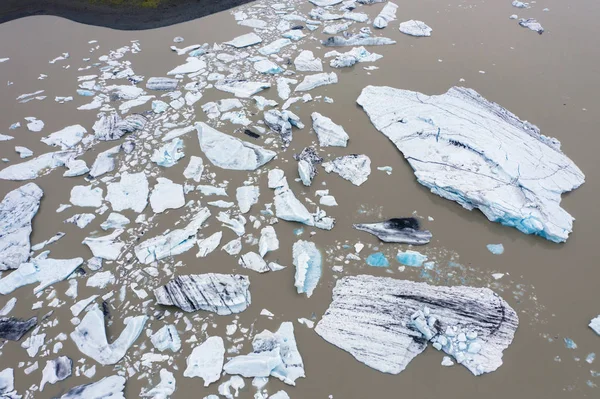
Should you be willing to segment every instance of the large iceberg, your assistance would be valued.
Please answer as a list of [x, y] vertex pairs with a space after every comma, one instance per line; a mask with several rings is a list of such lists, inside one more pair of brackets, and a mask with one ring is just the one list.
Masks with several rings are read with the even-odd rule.
[[511, 343], [518, 325], [518, 315], [504, 300], [488, 288], [478, 288], [463, 286], [451, 287], [435, 286], [390, 278], [362, 275], [341, 278], [335, 286], [331, 305], [315, 328], [315, 332], [327, 341], [348, 352], [359, 361], [381, 372], [396, 374], [404, 370], [411, 360], [426, 349], [429, 341], [435, 348], [455, 357], [456, 361], [466, 367], [475, 375], [492, 372], [502, 364], [502, 353]]
[[561, 194], [575, 189], [585, 182], [583, 173], [561, 150], [559, 141], [541, 134], [537, 127], [520, 119], [499, 105], [488, 101], [471, 89], [454, 87], [443, 95], [429, 96], [416, 92], [385, 87], [367, 86], [357, 100], [367, 113], [375, 127], [388, 137], [403, 154], [415, 172], [418, 182], [429, 188], [433, 193], [457, 202], [469, 211], [477, 207], [491, 220], [514, 227], [527, 234], [536, 234], [555, 242], [565, 242], [572, 229], [573, 217], [560, 207]]
[[218, 131], [203, 122], [196, 124], [200, 146], [205, 155], [214, 165], [224, 169], [239, 170], [254, 170], [262, 166], [274, 158], [276, 153], [259, 146], [246, 142], [234, 137]]
[[30, 235], [32, 231], [31, 223], [39, 208], [41, 199], [43, 195], [42, 189], [34, 183], [29, 183], [9, 192], [4, 198], [0, 204], [0, 270], [15, 269], [29, 258], [30, 244]]
[[155, 289], [154, 293], [158, 304], [170, 306], [176, 306], [187, 312], [202, 310], [215, 313], [219, 315], [226, 315], [243, 312], [250, 304], [251, 298], [249, 287], [250, 283], [248, 277], [242, 275], [207, 273], [205, 274], [179, 276], [169, 282], [164, 286]]
[[359, 224], [352, 225], [355, 229], [367, 232], [376, 236], [383, 242], [408, 244], [415, 245], [423, 245], [429, 243], [432, 235], [428, 230], [420, 230], [420, 222], [415, 218], [409, 218], [393, 218], [382, 222]]
[[134, 343], [141, 333], [148, 318], [149, 317], [144, 315], [129, 318], [126, 322], [126, 326], [117, 339], [110, 344], [108, 343], [103, 311], [95, 304], [81, 321], [81, 322], [70, 335], [71, 338], [82, 353], [92, 358], [102, 365], [110, 365], [115, 364], [121, 360], [125, 355], [130, 346]]
[[293, 244], [293, 263], [296, 269], [295, 276], [295, 284], [298, 293], [305, 293], [309, 297], [311, 296], [319, 281], [322, 273], [322, 255], [313, 242], [300, 240]]

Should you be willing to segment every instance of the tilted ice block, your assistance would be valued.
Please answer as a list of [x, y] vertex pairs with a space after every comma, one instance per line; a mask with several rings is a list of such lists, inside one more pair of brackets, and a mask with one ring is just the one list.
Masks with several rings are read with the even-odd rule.
[[394, 3], [388, 2], [383, 8], [379, 15], [375, 18], [372, 25], [376, 28], [382, 29], [386, 27], [390, 21], [396, 20], [396, 13], [398, 6]]
[[154, 290], [158, 305], [176, 306], [187, 312], [202, 310], [222, 315], [226, 315], [243, 312], [250, 304], [251, 298], [249, 287], [250, 283], [247, 276], [206, 273], [206, 274], [178, 276], [165, 285]]
[[443, 95], [429, 96], [415, 92], [387, 87], [366, 86], [357, 101], [367, 113], [375, 127], [390, 139], [403, 154], [415, 172], [418, 182], [429, 188], [433, 193], [457, 202], [468, 210], [479, 208], [489, 220], [514, 227], [527, 234], [536, 234], [555, 242], [565, 242], [572, 229], [573, 217], [560, 207], [561, 194], [572, 190], [584, 183], [584, 174], [560, 149], [560, 141], [541, 134], [537, 127], [520, 119], [499, 105], [488, 101], [471, 89], [454, 87]]
[[15, 269], [29, 258], [30, 244], [30, 235], [32, 231], [31, 223], [39, 208], [41, 199], [43, 195], [42, 189], [34, 183], [29, 183], [9, 192], [4, 198], [0, 204], [0, 270]]
[[[341, 278], [333, 289], [333, 302], [315, 328], [315, 332], [332, 344], [348, 352], [359, 361], [379, 371], [394, 374], [401, 373], [413, 358], [424, 351], [428, 342], [427, 336], [445, 352], [457, 356], [457, 361], [466, 367], [475, 375], [492, 372], [502, 364], [502, 353], [512, 342], [518, 323], [517, 314], [503, 299], [487, 288], [478, 288], [462, 286], [452, 287], [435, 286], [390, 278], [363, 275]], [[471, 337], [476, 337], [472, 350], [458, 353], [449, 344], [450, 340], [437, 339], [451, 331], [464, 332]], [[426, 313], [436, 316], [424, 324], [419, 316], [424, 308]]]

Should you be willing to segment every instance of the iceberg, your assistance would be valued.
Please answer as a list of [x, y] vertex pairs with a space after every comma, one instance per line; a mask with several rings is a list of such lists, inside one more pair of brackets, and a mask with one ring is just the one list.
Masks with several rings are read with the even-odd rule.
[[[14, 384], [14, 370], [11, 368], [6, 368], [0, 372], [0, 397], [4, 399], [21, 399], [23, 395], [19, 395], [15, 389]], [[2, 61], [7, 59], [0, 59], [0, 62], [4, 62]]]
[[488, 244], [486, 247], [492, 254], [499, 255], [503, 253], [504, 252], [504, 248], [503, 244]]
[[21, 159], [28, 158], [32, 156], [33, 156], [33, 151], [27, 148], [28, 147], [19, 146], [15, 146], [15, 150], [19, 155], [19, 156]]
[[249, 98], [255, 94], [263, 90], [271, 87], [271, 84], [267, 82], [251, 82], [243, 80], [235, 80], [229, 79], [227, 80], [222, 80], [215, 83], [214, 87], [218, 90], [231, 93], [238, 97], [245, 98]]
[[34, 288], [33, 293], [36, 294], [53, 284], [65, 279], [75, 271], [83, 262], [83, 258], [64, 259], [64, 260], [45, 258], [41, 255], [29, 262], [23, 263], [14, 271], [0, 280], [0, 295], [6, 295], [23, 286], [38, 283], [40, 284]]
[[281, 99], [286, 100], [288, 99], [291, 93], [291, 88], [288, 86], [291, 84], [297, 84], [298, 81], [294, 79], [291, 79], [283, 77], [279, 77], [276, 81], [278, 95]]
[[328, 21], [338, 20], [343, 18], [343, 15], [330, 13], [330, 12], [324, 9], [320, 8], [315, 8], [310, 11], [309, 16], [315, 20]]
[[590, 321], [589, 326], [596, 334], [600, 335], [600, 315]]
[[145, 324], [149, 316], [136, 316], [125, 320], [126, 325], [119, 337], [110, 345], [107, 340], [106, 328], [104, 322], [104, 315], [96, 304], [87, 313], [75, 329], [70, 336], [80, 351], [87, 356], [92, 358], [102, 365], [110, 365], [118, 363], [125, 355], [130, 346], [135, 342], [143, 330]]
[[277, 39], [269, 44], [260, 48], [258, 51], [261, 54], [265, 56], [278, 53], [281, 49], [293, 43], [290, 40], [286, 38], [280, 38], [282, 39]]
[[255, 62], [253, 65], [254, 69], [259, 72], [265, 74], [276, 74], [280, 73], [284, 71], [280, 66], [273, 62], [267, 59], [266, 59]]
[[322, 45], [330, 47], [347, 46], [368, 46], [389, 45], [397, 43], [393, 40], [385, 37], [371, 37], [370, 34], [362, 33], [347, 37], [335, 36], [330, 37], [326, 40], [322, 40]]
[[404, 370], [410, 361], [425, 350], [428, 342], [453, 357], [475, 375], [492, 372], [502, 364], [502, 353], [511, 343], [518, 325], [518, 315], [502, 298], [489, 289], [464, 286], [451, 287], [435, 286], [390, 278], [360, 275], [340, 278], [333, 291], [333, 301], [315, 328], [316, 333], [330, 343], [348, 352], [358, 360], [368, 366], [384, 373], [397, 374]]
[[293, 324], [290, 322], [283, 322], [275, 333], [265, 330], [255, 336], [252, 342], [253, 352], [247, 355], [236, 356], [226, 363], [223, 368], [226, 373], [232, 375], [237, 374], [247, 377], [267, 377], [272, 376], [277, 378], [289, 385], [294, 386], [297, 379], [305, 377], [304, 365], [295, 340]]
[[258, 254], [254, 252], [248, 252], [240, 257], [239, 261], [239, 265], [246, 269], [252, 270], [260, 273], [264, 273], [270, 271], [270, 269], [264, 259]]
[[146, 85], [147, 90], [152, 90], [171, 91], [177, 88], [178, 81], [177, 79], [162, 77], [152, 77], [147, 80]]
[[5, 167], [4, 169], [0, 170], [0, 179], [7, 180], [13, 180], [17, 181], [30, 180], [49, 174], [53, 170], [60, 166], [65, 166], [72, 159], [76, 157], [76, 153], [73, 151], [59, 151], [57, 152], [46, 153], [27, 161]]
[[199, 250], [195, 257], [205, 257], [216, 249], [220, 244], [222, 236], [222, 232], [219, 231], [204, 239], [198, 240], [197, 243]]
[[126, 217], [120, 214], [115, 212], [111, 212], [105, 222], [103, 222], [100, 226], [103, 230], [116, 229], [123, 229], [126, 225], [130, 223], [130, 220]]
[[344, 53], [340, 53], [336, 51], [332, 51], [325, 54], [326, 58], [327, 57], [335, 56], [336, 58], [330, 61], [330, 66], [336, 68], [349, 67], [357, 63], [361, 62], [374, 62], [382, 58], [383, 56], [379, 54], [375, 53], [371, 53], [363, 47], [354, 47], [349, 51]]
[[373, 27], [381, 29], [387, 27], [388, 23], [396, 19], [396, 12], [398, 7], [395, 3], [389, 2], [383, 7], [383, 9], [373, 21]]
[[176, 382], [175, 378], [173, 374], [164, 368], [160, 370], [160, 381], [155, 387], [151, 389], [146, 392], [141, 392], [139, 397], [150, 397], [154, 399], [168, 399], [174, 392], [176, 388]]
[[279, 241], [276, 234], [275, 229], [271, 226], [265, 226], [261, 231], [261, 236], [259, 240], [259, 253], [262, 258], [269, 252], [279, 249]]
[[350, 27], [352, 23], [350, 22], [344, 22], [346, 23], [332, 24], [327, 26], [323, 29], [323, 33], [329, 35], [334, 35], [342, 32], [347, 30]]
[[103, 152], [99, 153], [94, 162], [89, 172], [90, 177], [95, 178], [112, 171], [115, 167], [115, 160], [113, 157], [119, 153], [121, 149], [121, 145], [113, 147]]
[[238, 214], [235, 218], [230, 217], [228, 213], [224, 212], [219, 212], [216, 219], [223, 223], [223, 226], [230, 228], [233, 231], [240, 237], [245, 234], [245, 228], [246, 220], [244, 216]]
[[183, 145], [183, 141], [179, 138], [174, 138], [172, 141], [155, 150], [151, 157], [151, 161], [154, 162], [160, 166], [167, 167], [171, 167], [175, 165], [179, 159], [184, 158]]
[[93, 127], [96, 139], [103, 141], [112, 141], [117, 140], [127, 133], [131, 133], [143, 129], [148, 120], [145, 117], [139, 114], [129, 115], [123, 119], [115, 112], [108, 114], [104, 114], [99, 120], [94, 123]]
[[522, 19], [519, 21], [519, 25], [523, 27], [527, 28], [540, 34], [541, 35], [544, 31], [544, 29], [540, 23], [536, 20], [532, 18], [527, 18], [529, 19]]
[[245, 34], [237, 37], [230, 41], [223, 43], [236, 48], [242, 48], [254, 45], [262, 42], [262, 39], [257, 34], [252, 32], [252, 33]]
[[144, 172], [134, 173], [130, 174], [125, 172], [118, 183], [114, 182], [108, 184], [106, 200], [111, 203], [113, 210], [118, 212], [130, 209], [138, 213], [142, 212], [147, 207], [149, 188], [148, 181]]
[[336, 124], [329, 118], [324, 116], [317, 112], [313, 112], [311, 116], [313, 124], [313, 128], [318, 138], [320, 146], [324, 147], [331, 146], [346, 147], [349, 137], [342, 126]]
[[63, 150], [67, 150], [72, 148], [76, 146], [83, 138], [87, 134], [87, 130], [83, 126], [79, 125], [73, 125], [64, 128], [61, 130], [53, 133], [46, 137], [43, 137], [40, 141], [50, 146], [59, 147]]
[[430, 242], [432, 235], [428, 230], [420, 230], [420, 222], [415, 218], [409, 218], [394, 218], [381, 222], [361, 224], [353, 224], [354, 228], [374, 235], [384, 242], [393, 243], [398, 243], [414, 245], [424, 245]]
[[[244, 379], [238, 376], [232, 376], [229, 381], [224, 382], [218, 386], [218, 390], [219, 394], [223, 396], [227, 399], [233, 399], [238, 397], [239, 390], [245, 386]], [[219, 396], [215, 395], [210, 395], [203, 399], [219, 399]], [[232, 388], [234, 392], [232, 395]]]
[[221, 249], [225, 251], [230, 255], [235, 256], [233, 255], [238, 255], [241, 251], [242, 247], [241, 238], [237, 238], [235, 239], [230, 241], [221, 248]]
[[66, 356], [61, 356], [55, 359], [47, 361], [45, 366], [42, 372], [42, 379], [40, 383], [40, 391], [43, 391], [44, 387], [47, 383], [51, 384], [55, 384], [60, 381], [62, 381], [71, 376], [73, 363], [71, 359]]
[[71, 159], [64, 165], [69, 169], [63, 173], [63, 177], [73, 177], [80, 176], [89, 172], [91, 170], [87, 166], [84, 160], [79, 160]]
[[320, 58], [315, 58], [313, 52], [309, 50], [302, 50], [299, 54], [294, 60], [294, 64], [297, 71], [306, 72], [322, 72], [323, 70], [322, 62]]
[[186, 64], [181, 65], [167, 72], [167, 76], [185, 74], [189, 74], [197, 72], [206, 68], [206, 63], [202, 60], [198, 58], [194, 57], [188, 57], [186, 60]]
[[87, 245], [90, 249], [94, 257], [95, 257], [107, 260], [117, 260], [125, 244], [125, 243], [116, 240], [117, 237], [121, 235], [124, 231], [123, 229], [115, 229], [111, 234], [99, 237], [86, 237], [82, 242], [82, 244]]
[[202, 310], [215, 313], [219, 315], [228, 315], [242, 312], [251, 304], [251, 298], [249, 287], [250, 283], [248, 277], [242, 275], [207, 273], [206, 274], [178, 276], [165, 285], [154, 290], [158, 305], [176, 306], [187, 312]]
[[[33, 317], [27, 320], [24, 320], [12, 317], [0, 317], [0, 339], [8, 340], [13, 341], [20, 341], [22, 337], [34, 327], [37, 323], [37, 317]], [[1, 387], [0, 392], [1, 394]]]
[[197, 214], [184, 229], [176, 229], [166, 234], [149, 239], [134, 247], [134, 251], [137, 258], [142, 264], [148, 264], [172, 256], [178, 255], [187, 251], [193, 247], [196, 243], [196, 234], [210, 215], [209, 209], [205, 207], [199, 210]]
[[497, 104], [489, 102], [471, 89], [453, 87], [443, 95], [428, 96], [415, 92], [385, 87], [367, 86], [362, 92], [357, 101], [367, 113], [375, 127], [388, 137], [404, 155], [415, 172], [417, 181], [441, 197], [455, 201], [468, 210], [478, 208], [489, 220], [513, 227], [527, 234], [536, 234], [554, 242], [565, 242], [572, 229], [573, 217], [560, 207], [561, 194], [575, 189], [585, 182], [583, 173], [560, 149], [560, 142], [553, 138], [542, 135], [537, 127], [520, 119]]
[[182, 184], [177, 184], [166, 178], [159, 177], [155, 186], [149, 198], [149, 201], [154, 213], [161, 213], [168, 209], [177, 209], [183, 207], [185, 204], [185, 198]]
[[15, 269], [29, 258], [30, 245], [30, 237], [32, 230], [32, 221], [38, 210], [43, 193], [42, 189], [34, 183], [28, 183], [6, 194], [0, 205], [0, 270], [4, 270]]
[[181, 340], [178, 334], [177, 330], [175, 326], [171, 324], [164, 326], [151, 336], [151, 342], [155, 348], [162, 352], [169, 349], [173, 352], [178, 352], [181, 347]]
[[190, 160], [188, 165], [184, 171], [183, 174], [186, 179], [191, 179], [196, 182], [200, 182], [204, 168], [204, 164], [202, 158], [195, 156], [190, 156]]
[[225, 351], [223, 339], [217, 336], [213, 336], [207, 338], [202, 344], [194, 348], [192, 352], [186, 360], [187, 367], [183, 375], [188, 378], [199, 377], [204, 380], [204, 387], [208, 387], [210, 384], [219, 380], [223, 367]]
[[252, 206], [258, 202], [260, 192], [258, 186], [241, 186], [236, 189], [236, 199], [241, 213], [245, 213], [249, 212]]
[[313, 180], [317, 173], [316, 165], [322, 163], [323, 159], [318, 155], [313, 147], [305, 147], [300, 154], [294, 155], [294, 157], [298, 162], [298, 170], [299, 176], [302, 182], [306, 186], [310, 186]]
[[358, 187], [366, 181], [371, 172], [371, 160], [365, 155], [360, 155], [352, 154], [354, 155], [343, 156], [335, 159], [329, 162], [323, 163], [323, 167], [327, 173], [335, 172], [343, 178], [351, 182]]
[[299, 200], [297, 199], [292, 191], [284, 180], [285, 185], [275, 189], [274, 198], [275, 212], [277, 217], [284, 220], [302, 223], [310, 226], [314, 225], [314, 220], [313, 216]]
[[310, 75], [305, 76], [303, 81], [297, 86], [294, 91], [298, 92], [311, 90], [318, 87], [325, 85], [334, 84], [338, 82], [338, 78], [335, 72], [329, 73], [322, 73]]
[[72, 389], [60, 397], [59, 399], [126, 399], [123, 393], [126, 381], [125, 377], [114, 375], [112, 376], [106, 377], [94, 383], [78, 386]]
[[376, 267], [388, 267], [390, 266], [389, 262], [385, 256], [382, 252], [378, 252], [370, 255], [366, 258], [366, 262], [369, 266]]
[[406, 266], [415, 267], [421, 267], [428, 258], [424, 255], [416, 251], [408, 250], [404, 251], [398, 251], [396, 258], [398, 262]]
[[403, 33], [411, 36], [420, 37], [427, 37], [431, 36], [432, 29], [423, 22], [416, 20], [411, 20], [400, 23], [399, 30]]
[[255, 170], [270, 161], [275, 157], [276, 153], [259, 146], [246, 142], [234, 137], [220, 132], [216, 130], [201, 121], [196, 127], [198, 134], [198, 139], [202, 150], [206, 156], [214, 165], [224, 169], [239, 170]]
[[300, 129], [304, 128], [304, 126], [297, 115], [288, 110], [281, 111], [274, 109], [272, 109], [264, 112], [264, 121], [268, 127], [279, 134], [283, 143], [284, 148], [287, 148], [291, 142], [293, 137], [292, 132], [292, 125]]
[[313, 242], [300, 240], [293, 244], [293, 263], [296, 269], [295, 276], [295, 285], [298, 293], [305, 293], [309, 298], [318, 284], [322, 273], [322, 255]]
[[83, 207], [101, 207], [103, 200], [103, 190], [99, 187], [93, 187], [91, 185], [87, 186], [74, 186], [71, 191], [70, 196], [70, 201], [73, 205]]

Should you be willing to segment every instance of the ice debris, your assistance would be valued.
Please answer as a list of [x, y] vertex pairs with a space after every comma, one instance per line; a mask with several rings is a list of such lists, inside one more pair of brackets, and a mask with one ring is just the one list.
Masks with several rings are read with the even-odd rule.
[[365, 231], [378, 237], [381, 241], [391, 243], [399, 243], [415, 245], [424, 245], [430, 242], [432, 235], [428, 230], [420, 230], [420, 224], [417, 218], [394, 218], [381, 222], [361, 224], [354, 224], [353, 227], [358, 230]]
[[195, 347], [189, 356], [186, 361], [187, 367], [183, 375], [188, 378], [199, 377], [204, 380], [204, 386], [208, 387], [211, 383], [215, 382], [220, 378], [223, 367], [225, 350], [223, 339], [217, 336], [208, 337], [201, 345]]
[[336, 124], [329, 118], [324, 116], [317, 112], [313, 112], [311, 116], [313, 124], [313, 128], [318, 138], [320, 146], [324, 147], [331, 146], [346, 147], [349, 137], [342, 126]]
[[281, 111], [274, 109], [272, 109], [264, 112], [264, 121], [269, 128], [278, 133], [281, 138], [284, 148], [288, 147], [292, 140], [292, 125], [300, 129], [304, 128], [304, 126], [300, 120], [300, 118], [292, 112], [288, 110]]
[[332, 51], [325, 54], [325, 57], [336, 57], [330, 61], [330, 66], [336, 68], [340, 68], [349, 67], [357, 63], [368, 62], [374, 62], [382, 58], [383, 56], [379, 54], [370, 52], [361, 46], [362, 47], [353, 47], [350, 51], [343, 53], [336, 51]]
[[294, 157], [298, 162], [298, 170], [299, 176], [302, 182], [306, 186], [310, 186], [313, 180], [317, 173], [317, 165], [322, 163], [323, 159], [317, 154], [316, 150], [312, 147], [305, 147], [300, 154], [294, 155]]
[[275, 229], [271, 226], [265, 226], [261, 231], [261, 236], [259, 240], [259, 253], [261, 257], [265, 256], [267, 252], [274, 251], [279, 249], [279, 241], [276, 234]]
[[314, 243], [308, 241], [300, 240], [293, 244], [293, 263], [296, 268], [295, 277], [295, 285], [298, 293], [304, 293], [310, 298], [320, 279], [322, 271], [322, 257], [320, 252]]
[[335, 172], [343, 178], [351, 182], [358, 187], [367, 180], [371, 172], [371, 160], [365, 155], [360, 155], [354, 154], [351, 155], [339, 157], [329, 162], [323, 163], [323, 167], [327, 173]]
[[336, 36], [329, 37], [327, 40], [322, 41], [322, 45], [330, 47], [345, 46], [364, 46], [387, 45], [395, 44], [397, 41], [384, 37], [373, 37], [366, 33], [359, 33], [348, 37]]

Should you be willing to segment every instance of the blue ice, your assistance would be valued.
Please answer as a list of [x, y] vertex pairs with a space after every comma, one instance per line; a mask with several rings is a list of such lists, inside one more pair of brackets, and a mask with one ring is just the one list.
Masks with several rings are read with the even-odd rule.
[[407, 250], [406, 252], [399, 251], [396, 257], [397, 261], [402, 264], [407, 266], [414, 267], [421, 267], [426, 260], [427, 260], [427, 256], [424, 255], [416, 251]]
[[487, 248], [492, 254], [498, 255], [503, 254], [504, 250], [503, 244], [489, 244], [488, 243]]
[[390, 266], [389, 262], [385, 256], [382, 252], [378, 252], [372, 254], [367, 257], [366, 262], [369, 266], [378, 267], [388, 267]]

